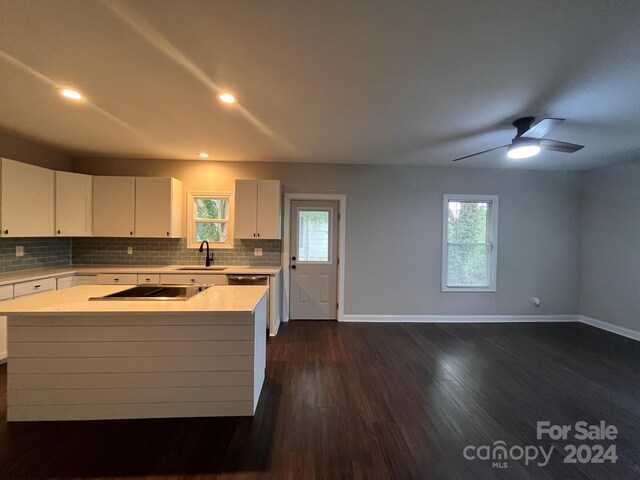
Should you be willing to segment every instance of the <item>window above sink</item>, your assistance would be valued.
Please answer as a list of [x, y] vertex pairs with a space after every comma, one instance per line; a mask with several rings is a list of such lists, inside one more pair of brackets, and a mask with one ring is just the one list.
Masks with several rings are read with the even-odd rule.
[[187, 248], [199, 248], [201, 241], [208, 241], [211, 248], [233, 248], [233, 224], [232, 220], [233, 204], [233, 194], [229, 192], [188, 192], [188, 199]]

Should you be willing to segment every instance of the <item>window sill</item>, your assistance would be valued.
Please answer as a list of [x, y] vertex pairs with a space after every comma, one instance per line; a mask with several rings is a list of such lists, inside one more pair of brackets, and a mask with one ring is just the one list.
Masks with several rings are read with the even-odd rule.
[[[232, 249], [235, 247], [231, 244], [216, 244], [210, 243], [209, 246], [210, 250], [225, 249]], [[188, 244], [186, 248], [189, 249], [199, 249], [200, 245], [199, 243], [197, 244]]]
[[496, 293], [496, 288], [490, 287], [442, 287], [440, 292], [447, 293]]

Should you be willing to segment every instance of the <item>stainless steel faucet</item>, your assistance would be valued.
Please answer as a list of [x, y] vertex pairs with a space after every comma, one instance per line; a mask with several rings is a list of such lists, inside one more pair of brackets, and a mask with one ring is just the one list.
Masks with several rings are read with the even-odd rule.
[[201, 254], [203, 251], [203, 247], [206, 243], [206, 252], [205, 267], [210, 267], [213, 260], [213, 255], [211, 254], [210, 256], [210, 251], [209, 242], [205, 240], [200, 244], [199, 251]]

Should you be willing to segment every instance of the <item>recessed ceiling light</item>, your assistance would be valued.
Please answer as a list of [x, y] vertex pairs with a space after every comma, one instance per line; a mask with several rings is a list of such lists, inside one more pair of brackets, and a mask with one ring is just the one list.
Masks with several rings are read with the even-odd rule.
[[83, 98], [81, 94], [75, 90], [71, 89], [62, 89], [61, 91], [60, 89], [60, 94], [65, 97], [74, 100], [80, 100]]
[[205, 153], [201, 153], [200, 152], [199, 157], [204, 158], [208, 158], [209, 156], [209, 155]]
[[540, 143], [538, 140], [521, 138], [509, 146], [508, 150], [507, 155], [510, 159], [522, 159], [531, 157], [539, 154], [541, 150]]
[[231, 104], [232, 104], [236, 102], [235, 96], [230, 93], [226, 92], [219, 95], [218, 99], [224, 103]]

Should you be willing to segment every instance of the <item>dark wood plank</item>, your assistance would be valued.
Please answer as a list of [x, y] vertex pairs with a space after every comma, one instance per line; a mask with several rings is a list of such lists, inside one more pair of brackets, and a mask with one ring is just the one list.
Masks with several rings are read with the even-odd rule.
[[[640, 478], [640, 344], [581, 324], [345, 324], [333, 322], [297, 322], [283, 325], [279, 335], [268, 340], [267, 378], [255, 418], [221, 418], [86, 422], [6, 423], [6, 366], [0, 366], [0, 478], [85, 478], [312, 479], [362, 479], [421, 478], [608, 479]], [[604, 420], [619, 427], [617, 464], [566, 465], [557, 454], [545, 469], [511, 462], [508, 469], [494, 470], [488, 462], [466, 462], [461, 453], [466, 444], [489, 444], [502, 439], [510, 445], [535, 445], [535, 425], [539, 419], [561, 424]], [[543, 441], [538, 444], [562, 448], [566, 442]]]

